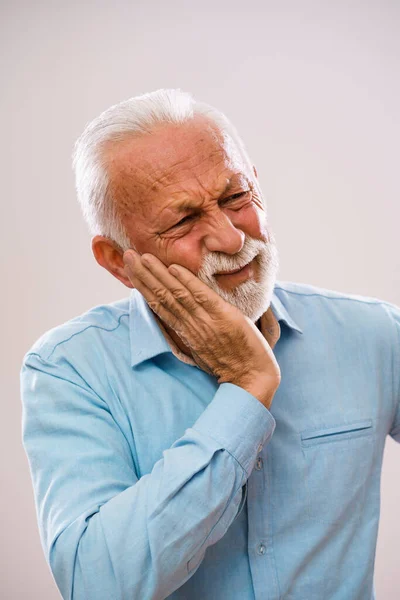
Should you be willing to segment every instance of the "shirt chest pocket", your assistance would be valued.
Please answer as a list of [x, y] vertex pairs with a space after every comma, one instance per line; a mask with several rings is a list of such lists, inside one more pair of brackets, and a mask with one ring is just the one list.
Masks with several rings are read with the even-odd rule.
[[344, 522], [350, 522], [361, 518], [367, 483], [371, 473], [374, 452], [373, 435], [374, 428], [372, 419], [364, 419], [317, 429], [300, 432], [300, 439], [305, 465], [305, 480], [308, 517], [313, 520], [323, 523], [339, 525]]

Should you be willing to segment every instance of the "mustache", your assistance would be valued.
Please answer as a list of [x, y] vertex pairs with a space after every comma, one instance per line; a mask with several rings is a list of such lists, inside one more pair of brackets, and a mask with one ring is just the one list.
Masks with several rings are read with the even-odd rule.
[[261, 240], [247, 239], [245, 244], [240, 253], [234, 257], [218, 252], [208, 254], [205, 258], [202, 266], [197, 276], [211, 277], [216, 273], [222, 271], [230, 271], [242, 268], [252, 261], [261, 251], [268, 247], [269, 243]]

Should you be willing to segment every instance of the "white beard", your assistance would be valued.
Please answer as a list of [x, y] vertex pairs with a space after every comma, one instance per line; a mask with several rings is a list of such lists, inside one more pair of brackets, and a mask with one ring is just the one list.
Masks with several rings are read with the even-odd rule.
[[[247, 236], [242, 250], [234, 257], [219, 252], [209, 253], [205, 258], [203, 264], [197, 275], [199, 279], [206, 284], [225, 300], [237, 308], [255, 323], [268, 309], [272, 300], [273, 292], [279, 267], [279, 255], [273, 234], [269, 231], [269, 242], [262, 241]], [[240, 268], [255, 258], [258, 268], [259, 282], [252, 278], [238, 285], [230, 291], [220, 288], [213, 274], [223, 271], [229, 271]]]

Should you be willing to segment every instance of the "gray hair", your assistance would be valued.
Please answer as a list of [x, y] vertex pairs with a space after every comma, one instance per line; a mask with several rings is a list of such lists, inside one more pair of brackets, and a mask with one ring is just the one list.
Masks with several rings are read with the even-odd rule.
[[118, 142], [127, 138], [150, 134], [157, 125], [165, 123], [181, 124], [190, 121], [197, 115], [202, 115], [210, 119], [222, 133], [226, 132], [236, 143], [247, 164], [251, 166], [245, 147], [235, 128], [223, 113], [208, 104], [196, 101], [190, 94], [177, 89], [161, 89], [128, 99], [110, 107], [89, 123], [75, 144], [73, 156], [77, 196], [86, 222], [92, 235], [100, 235], [110, 238], [125, 252], [131, 245], [118, 211], [118, 205], [111, 192], [111, 187], [106, 164], [104, 149], [110, 142]]

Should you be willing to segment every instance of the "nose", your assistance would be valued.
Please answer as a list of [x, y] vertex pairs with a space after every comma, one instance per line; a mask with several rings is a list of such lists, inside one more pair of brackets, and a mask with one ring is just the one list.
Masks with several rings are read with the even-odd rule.
[[245, 233], [234, 226], [226, 214], [225, 215], [222, 211], [209, 227], [207, 233], [204, 238], [204, 243], [209, 252], [221, 252], [232, 255], [241, 251], [245, 241]]

